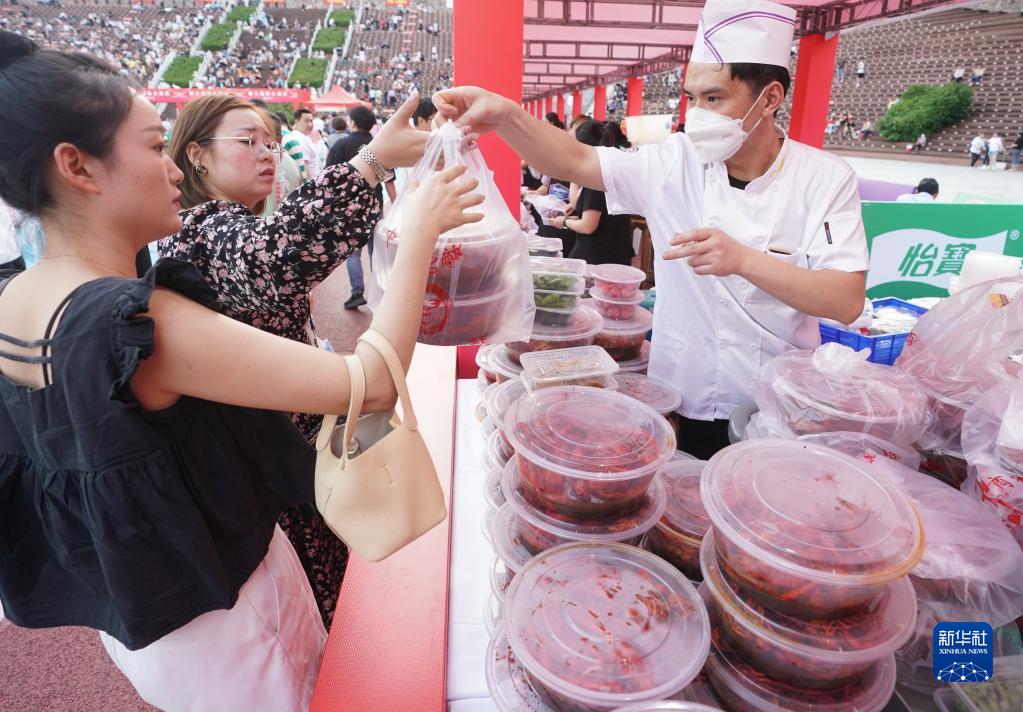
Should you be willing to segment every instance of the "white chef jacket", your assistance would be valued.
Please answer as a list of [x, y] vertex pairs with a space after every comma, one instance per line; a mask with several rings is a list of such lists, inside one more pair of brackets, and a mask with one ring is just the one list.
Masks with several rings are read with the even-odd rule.
[[646, 216], [655, 255], [657, 294], [649, 374], [675, 385], [684, 398], [678, 412], [691, 419], [727, 419], [736, 407], [752, 402], [749, 385], [764, 364], [787, 349], [816, 347], [820, 342], [817, 319], [794, 310], [737, 275], [723, 278], [697, 275], [685, 260], [665, 261], [662, 257], [674, 235], [692, 228], [716, 227], [744, 244], [766, 252], [777, 259], [803, 268], [863, 272], [870, 266], [856, 178], [850, 166], [838, 157], [786, 138], [772, 168], [741, 191], [730, 186], [725, 163], [701, 164], [687, 135], [675, 133], [664, 142], [627, 152], [611, 148], [597, 148], [610, 213]]

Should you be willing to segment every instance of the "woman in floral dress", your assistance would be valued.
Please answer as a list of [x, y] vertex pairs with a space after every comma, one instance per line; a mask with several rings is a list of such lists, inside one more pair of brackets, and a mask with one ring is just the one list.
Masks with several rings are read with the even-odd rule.
[[[267, 218], [258, 217], [274, 185], [275, 168], [279, 150], [264, 114], [252, 105], [230, 94], [202, 97], [186, 105], [177, 121], [168, 152], [186, 177], [180, 187], [183, 195], [182, 230], [159, 243], [160, 255], [192, 262], [215, 291], [225, 314], [267, 332], [309, 344], [317, 344], [311, 320], [310, 292], [370, 238], [382, 211], [378, 199], [348, 162], [334, 166], [300, 187]], [[299, 556], [314, 592], [325, 626], [329, 629], [347, 561], [347, 546], [332, 533], [312, 504], [286, 510], [279, 521]], [[412, 128], [409, 121], [418, 101], [413, 97], [399, 110], [367, 148], [387, 168], [413, 165], [424, 152], [427, 135]], [[320, 415], [292, 413], [292, 420], [310, 443], [314, 442], [321, 422]]]

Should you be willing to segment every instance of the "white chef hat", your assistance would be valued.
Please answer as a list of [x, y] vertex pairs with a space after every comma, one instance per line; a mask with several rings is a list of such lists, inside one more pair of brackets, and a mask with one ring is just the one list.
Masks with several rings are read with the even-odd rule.
[[797, 13], [795, 9], [765, 0], [707, 0], [700, 22], [691, 58], [692, 62], [713, 64], [754, 63], [788, 67]]

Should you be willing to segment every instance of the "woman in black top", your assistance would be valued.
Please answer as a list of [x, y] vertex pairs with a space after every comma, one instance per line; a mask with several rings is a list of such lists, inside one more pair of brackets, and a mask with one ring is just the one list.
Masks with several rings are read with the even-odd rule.
[[[575, 214], [557, 221], [554, 227], [563, 227], [573, 231], [576, 236], [574, 248], [569, 256], [576, 259], [582, 259], [591, 264], [606, 264], [611, 263], [629, 265], [634, 255], [632, 243], [631, 217], [627, 215], [609, 215], [604, 193], [584, 187], [580, 192], [575, 209]], [[590, 120], [576, 128], [576, 138], [582, 143], [593, 146], [608, 146], [627, 149], [631, 145], [622, 134], [618, 125], [612, 122], [599, 122]]]
[[[218, 94], [190, 101], [178, 117], [168, 151], [184, 175], [181, 230], [159, 242], [160, 255], [191, 262], [215, 291], [223, 314], [270, 333], [310, 345], [318, 343], [312, 324], [310, 292], [324, 280], [368, 242], [380, 215], [382, 192], [380, 185], [367, 194], [352, 179], [353, 169], [349, 162], [363, 144], [378, 152], [382, 141], [394, 141], [395, 134], [421, 152], [426, 136], [408, 126], [417, 103], [407, 100], [388, 125], [387, 135], [375, 142], [368, 132], [376, 118], [366, 108], [356, 122], [364, 130], [336, 143], [328, 167], [313, 181], [305, 183], [266, 218], [260, 217], [265, 199], [273, 188], [274, 156], [244, 143], [250, 136], [269, 145], [273, 139], [264, 114], [234, 95]], [[279, 522], [294, 546], [316, 596], [324, 624], [329, 629], [347, 561], [347, 548], [311, 505], [286, 508]], [[315, 440], [322, 418], [312, 413], [292, 413], [293, 422], [311, 444]], [[330, 191], [339, 210], [309, 210], [320, 190]]]
[[[192, 265], [164, 259], [142, 278], [135, 277], [135, 256], [149, 242], [180, 229], [181, 173], [165, 153], [164, 132], [154, 107], [109, 65], [88, 56], [41, 49], [19, 34], [0, 32], [0, 179], [0, 200], [42, 219], [47, 243], [38, 264], [0, 283], [0, 603], [9, 620], [26, 627], [87, 626], [99, 630], [108, 651], [145, 699], [163, 709], [307, 709], [326, 636], [310, 589], [276, 521], [285, 505], [313, 501], [313, 450], [282, 412], [345, 413], [349, 398], [348, 371], [338, 355], [263, 332], [217, 313], [218, 299]], [[462, 212], [482, 199], [465, 195], [471, 184], [452, 185], [459, 168], [426, 181], [410, 198], [419, 217], [414, 237], [402, 240], [394, 268], [400, 271], [371, 325], [392, 343], [406, 369], [411, 361], [429, 266], [439, 233], [481, 217]], [[353, 197], [368, 201], [377, 178], [369, 164], [357, 158], [342, 180], [306, 183], [271, 237], [285, 247], [316, 213], [347, 214]], [[356, 349], [367, 370], [366, 412], [389, 410], [397, 399], [385, 363], [369, 346]], [[415, 145], [385, 128], [391, 140], [375, 155], [385, 165], [415, 162]]]

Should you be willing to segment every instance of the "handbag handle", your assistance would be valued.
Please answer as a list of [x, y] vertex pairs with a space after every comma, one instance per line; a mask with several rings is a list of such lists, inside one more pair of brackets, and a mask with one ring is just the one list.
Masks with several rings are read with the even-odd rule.
[[378, 352], [384, 360], [388, 368], [402, 405], [403, 421], [412, 432], [418, 429], [418, 423], [414, 412], [403, 369], [400, 361], [391, 343], [381, 334], [375, 330], [369, 329], [360, 336], [358, 341], [366, 342]]
[[349, 371], [351, 388], [350, 401], [343, 436], [342, 466], [348, 460], [351, 449], [351, 441], [355, 434], [358, 419], [361, 414], [365, 393], [365, 372], [360, 358], [354, 354], [343, 356]]

